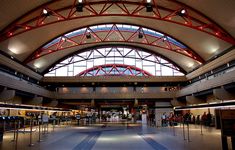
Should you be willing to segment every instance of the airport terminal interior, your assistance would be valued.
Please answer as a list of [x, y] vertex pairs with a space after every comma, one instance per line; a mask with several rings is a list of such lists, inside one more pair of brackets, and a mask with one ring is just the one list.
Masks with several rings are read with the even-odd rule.
[[6, 150], [235, 150], [235, 0], [230, 0], [0, 0], [0, 7], [0, 150]]

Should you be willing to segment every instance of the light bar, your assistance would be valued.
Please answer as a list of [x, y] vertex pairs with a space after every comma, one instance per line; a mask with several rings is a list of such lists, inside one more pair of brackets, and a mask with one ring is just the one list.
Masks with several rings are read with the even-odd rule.
[[234, 107], [235, 109], [235, 101], [230, 101], [226, 102], [213, 103], [205, 104], [200, 104], [196, 105], [188, 106], [175, 107], [175, 110], [184, 110], [195, 109], [199, 109], [214, 108], [223, 108]]
[[39, 106], [28, 105], [20, 104], [14, 104], [4, 103], [0, 103], [0, 109], [12, 109], [23, 110], [27, 110], [42, 111], [64, 111], [68, 112], [66, 111], [70, 111], [72, 110], [60, 108], [49, 107]]

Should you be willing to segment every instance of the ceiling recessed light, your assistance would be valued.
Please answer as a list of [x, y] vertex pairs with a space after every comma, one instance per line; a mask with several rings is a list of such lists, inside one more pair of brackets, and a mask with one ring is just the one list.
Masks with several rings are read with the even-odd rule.
[[44, 15], [48, 14], [48, 11], [45, 9], [43, 9], [43, 13]]
[[180, 12], [181, 14], [185, 14], [186, 12], [185, 8], [184, 10], [183, 8]]

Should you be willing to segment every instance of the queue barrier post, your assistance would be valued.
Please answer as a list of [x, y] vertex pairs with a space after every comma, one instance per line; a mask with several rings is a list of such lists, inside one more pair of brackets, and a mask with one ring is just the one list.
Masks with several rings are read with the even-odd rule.
[[14, 120], [14, 133], [13, 137], [12, 142], [16, 140], [16, 129], [17, 127], [16, 120]]
[[32, 139], [32, 135], [33, 125], [33, 118], [31, 116], [30, 121], [30, 141], [29, 146], [32, 146], [30, 147], [34, 146]]
[[184, 122], [183, 123], [183, 139], [186, 140], [185, 133]]
[[188, 142], [191, 142], [190, 137], [190, 136], [189, 123], [187, 123], [187, 127], [188, 135], [187, 133], [188, 137]]
[[16, 135], [15, 144], [15, 150], [19, 149], [18, 148], [18, 136], [19, 132], [20, 120], [18, 120], [17, 123]]

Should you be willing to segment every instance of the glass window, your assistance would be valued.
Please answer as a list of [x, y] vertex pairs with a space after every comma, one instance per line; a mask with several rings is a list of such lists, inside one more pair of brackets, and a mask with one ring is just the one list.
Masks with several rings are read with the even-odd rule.
[[[44, 76], [72, 76], [77, 75], [82, 72], [88, 69], [93, 68], [97, 66], [101, 66], [113, 64], [119, 65], [121, 64], [131, 66], [135, 68], [139, 68], [144, 70], [155, 76], [175, 76], [173, 75], [179, 76], [184, 75], [178, 68], [166, 60], [158, 56], [152, 54], [148, 52], [145, 52], [140, 49], [132, 49], [125, 47], [118, 46], [116, 47], [111, 47], [96, 49], [92, 49], [88, 51], [78, 54], [76, 54], [73, 56], [60, 62], [50, 69], [50, 71]], [[135, 75], [141, 76], [145, 75], [140, 72], [133, 69], [132, 71], [128, 70], [128, 69], [124, 67], [119, 67], [119, 71], [123, 72], [124, 71], [126, 75], [131, 75], [131, 72]], [[96, 74], [97, 70], [89, 71], [89, 74], [84, 74], [87, 76], [91, 76]], [[119, 74], [117, 70], [114, 67], [111, 74]], [[126, 56], [121, 56], [118, 50], [125, 54], [130, 53]], [[108, 72], [112, 69], [112, 67], [107, 68], [103, 68]], [[98, 75], [103, 75], [105, 74], [102, 70]], [[108, 56], [103, 57], [100, 52]], [[81, 56], [88, 57], [85, 59], [81, 58]], [[141, 58], [146, 57], [145, 60]], [[88, 56], [93, 56], [89, 58]]]
[[67, 76], [68, 69], [67, 65], [66, 67], [62, 67], [57, 69], [56, 72], [56, 76]]

